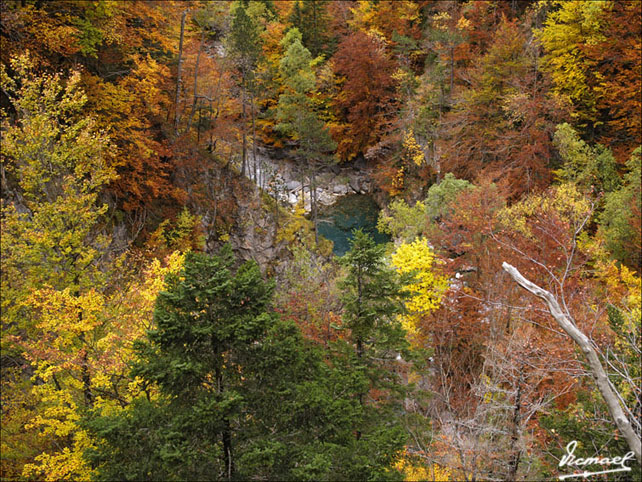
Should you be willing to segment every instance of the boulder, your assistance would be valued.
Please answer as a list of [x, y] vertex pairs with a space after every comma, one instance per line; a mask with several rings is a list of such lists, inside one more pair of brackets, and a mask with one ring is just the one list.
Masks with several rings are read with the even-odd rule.
[[290, 192], [288, 195], [288, 203], [293, 206], [296, 205], [299, 199], [299, 196], [294, 192]]
[[297, 191], [301, 189], [301, 185], [300, 182], [292, 180], [293, 181], [288, 181], [286, 184], [287, 189], [290, 191]]
[[337, 195], [346, 195], [348, 192], [349, 187], [343, 184], [338, 184], [333, 187], [333, 193]]

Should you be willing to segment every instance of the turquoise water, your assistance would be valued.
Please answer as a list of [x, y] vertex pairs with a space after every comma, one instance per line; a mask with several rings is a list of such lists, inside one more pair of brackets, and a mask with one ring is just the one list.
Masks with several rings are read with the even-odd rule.
[[391, 241], [389, 236], [379, 232], [376, 228], [377, 221], [380, 209], [371, 196], [356, 194], [342, 197], [334, 205], [324, 208], [319, 215], [318, 230], [320, 235], [334, 242], [334, 255], [343, 256], [350, 248], [350, 242], [353, 230], [360, 228], [371, 235], [377, 243], [383, 243]]

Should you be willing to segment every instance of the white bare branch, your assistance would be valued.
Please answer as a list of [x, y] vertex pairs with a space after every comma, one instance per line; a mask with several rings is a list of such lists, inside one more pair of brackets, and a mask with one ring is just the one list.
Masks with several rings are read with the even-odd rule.
[[620, 404], [621, 398], [608, 379], [606, 372], [599, 359], [597, 351], [587, 336], [580, 330], [569, 316], [564, 313], [557, 300], [551, 293], [528, 280], [513, 266], [504, 262], [501, 267], [523, 288], [546, 302], [550, 313], [559, 325], [580, 348], [588, 361], [591, 373], [601, 394], [607, 405], [612, 418], [637, 459], [638, 463], [642, 463], [642, 450], [640, 437], [636, 434], [629, 419], [624, 412]]

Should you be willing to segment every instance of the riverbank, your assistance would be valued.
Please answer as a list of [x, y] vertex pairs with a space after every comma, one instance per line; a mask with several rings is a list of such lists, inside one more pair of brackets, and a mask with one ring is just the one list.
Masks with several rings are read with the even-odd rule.
[[[247, 177], [259, 187], [276, 199], [287, 206], [294, 207], [303, 197], [305, 213], [310, 213], [311, 209], [310, 196], [310, 178], [306, 176], [302, 167], [284, 149], [273, 149], [262, 146], [257, 148], [256, 162], [252, 159], [248, 161], [250, 166], [247, 170]], [[363, 162], [356, 162], [346, 166], [332, 165], [321, 170], [316, 179], [316, 192], [318, 201], [321, 206], [329, 206], [335, 204], [341, 197], [357, 194], [372, 194], [374, 187], [371, 178], [371, 169]]]

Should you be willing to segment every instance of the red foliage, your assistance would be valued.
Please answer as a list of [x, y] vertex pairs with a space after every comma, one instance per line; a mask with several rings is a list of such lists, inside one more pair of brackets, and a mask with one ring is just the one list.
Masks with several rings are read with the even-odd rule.
[[363, 154], [381, 138], [391, 123], [395, 108], [393, 71], [394, 63], [389, 57], [381, 40], [358, 30], [344, 38], [333, 58], [334, 70], [342, 83], [341, 90], [334, 103], [339, 117], [346, 123], [342, 129], [334, 129], [333, 134], [338, 144], [338, 153], [342, 159], [350, 159], [359, 154]]
[[642, 41], [640, 35], [642, 28], [642, 4], [638, 2], [613, 2], [612, 8], [604, 11], [605, 26], [602, 40], [594, 45], [587, 45], [583, 47], [590, 59], [595, 63], [600, 85], [596, 86], [596, 90], [601, 94], [598, 98], [598, 106], [602, 111], [605, 122], [600, 141], [614, 150], [617, 159], [623, 163], [630, 157], [631, 151], [642, 143], [642, 97], [642, 78], [640, 74], [642, 67]]
[[504, 19], [489, 51], [472, 71], [472, 87], [461, 95], [452, 111], [446, 117], [444, 123], [447, 135], [441, 144], [443, 152], [443, 166], [446, 171], [453, 172], [457, 177], [472, 180], [482, 173], [489, 175], [495, 180], [505, 180], [509, 185], [511, 198], [516, 198], [526, 192], [538, 191], [548, 186], [551, 180], [549, 163], [555, 155], [551, 140], [556, 124], [562, 120], [561, 107], [556, 101], [547, 95], [548, 87], [547, 82], [539, 77], [534, 65], [524, 56], [525, 40], [515, 24]]

